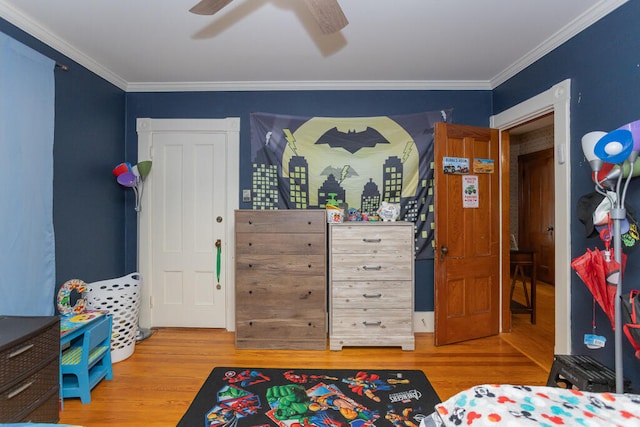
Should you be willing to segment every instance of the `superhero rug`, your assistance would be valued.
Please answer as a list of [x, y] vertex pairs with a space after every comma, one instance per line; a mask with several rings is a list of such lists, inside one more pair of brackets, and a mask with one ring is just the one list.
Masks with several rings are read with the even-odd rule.
[[417, 370], [396, 371], [392, 370], [336, 370], [217, 367], [212, 371], [177, 427], [265, 427], [269, 426], [290, 427], [360, 427], [377, 426], [418, 427], [421, 420], [431, 413], [440, 399], [423, 373]]

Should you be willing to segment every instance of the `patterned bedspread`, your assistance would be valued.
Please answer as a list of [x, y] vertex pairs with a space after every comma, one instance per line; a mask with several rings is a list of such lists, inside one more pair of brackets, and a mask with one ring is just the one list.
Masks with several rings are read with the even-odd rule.
[[594, 393], [550, 387], [533, 386], [495, 385], [479, 385], [457, 394], [441, 404], [435, 406], [436, 411], [420, 423], [422, 427], [479, 426], [571, 426], [598, 427], [603, 426], [640, 427], [640, 395], [605, 393]]

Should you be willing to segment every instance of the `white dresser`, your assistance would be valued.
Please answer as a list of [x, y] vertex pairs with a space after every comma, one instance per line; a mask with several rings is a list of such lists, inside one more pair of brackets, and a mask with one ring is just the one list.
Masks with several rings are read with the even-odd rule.
[[369, 223], [348, 222], [329, 225], [329, 238], [330, 326], [329, 337], [331, 350], [341, 350], [343, 346], [401, 346], [403, 350], [414, 350], [415, 344], [413, 328], [414, 294], [414, 224], [409, 222], [391, 222]]

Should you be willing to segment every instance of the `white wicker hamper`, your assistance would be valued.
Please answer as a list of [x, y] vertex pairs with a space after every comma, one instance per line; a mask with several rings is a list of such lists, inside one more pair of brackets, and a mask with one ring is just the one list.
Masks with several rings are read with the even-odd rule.
[[136, 272], [119, 278], [87, 283], [86, 298], [88, 308], [96, 310], [107, 310], [112, 316], [113, 320], [111, 346], [111, 353], [112, 363], [119, 362], [131, 356], [134, 352], [138, 328], [138, 320], [140, 305], [140, 289], [142, 278], [141, 274]]

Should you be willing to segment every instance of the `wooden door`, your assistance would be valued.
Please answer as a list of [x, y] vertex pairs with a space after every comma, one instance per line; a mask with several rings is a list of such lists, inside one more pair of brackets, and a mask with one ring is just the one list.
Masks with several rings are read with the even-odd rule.
[[524, 155], [518, 157], [519, 191], [519, 224], [518, 228], [519, 240], [519, 247], [534, 250], [538, 267], [536, 273], [537, 279], [554, 285], [555, 277], [555, 250], [554, 227], [555, 222], [554, 209], [554, 152], [553, 147], [545, 150]]
[[[435, 345], [441, 345], [498, 334], [500, 313], [500, 220], [501, 216], [500, 201], [500, 165], [499, 130], [441, 123], [435, 125], [435, 240]], [[469, 171], [461, 174], [444, 173], [443, 157], [468, 159]], [[477, 177], [476, 193], [471, 194], [477, 198], [477, 207], [469, 207], [464, 202], [467, 188], [462, 177]], [[473, 167], [474, 159], [488, 159], [493, 161], [493, 172], [481, 173]]]

